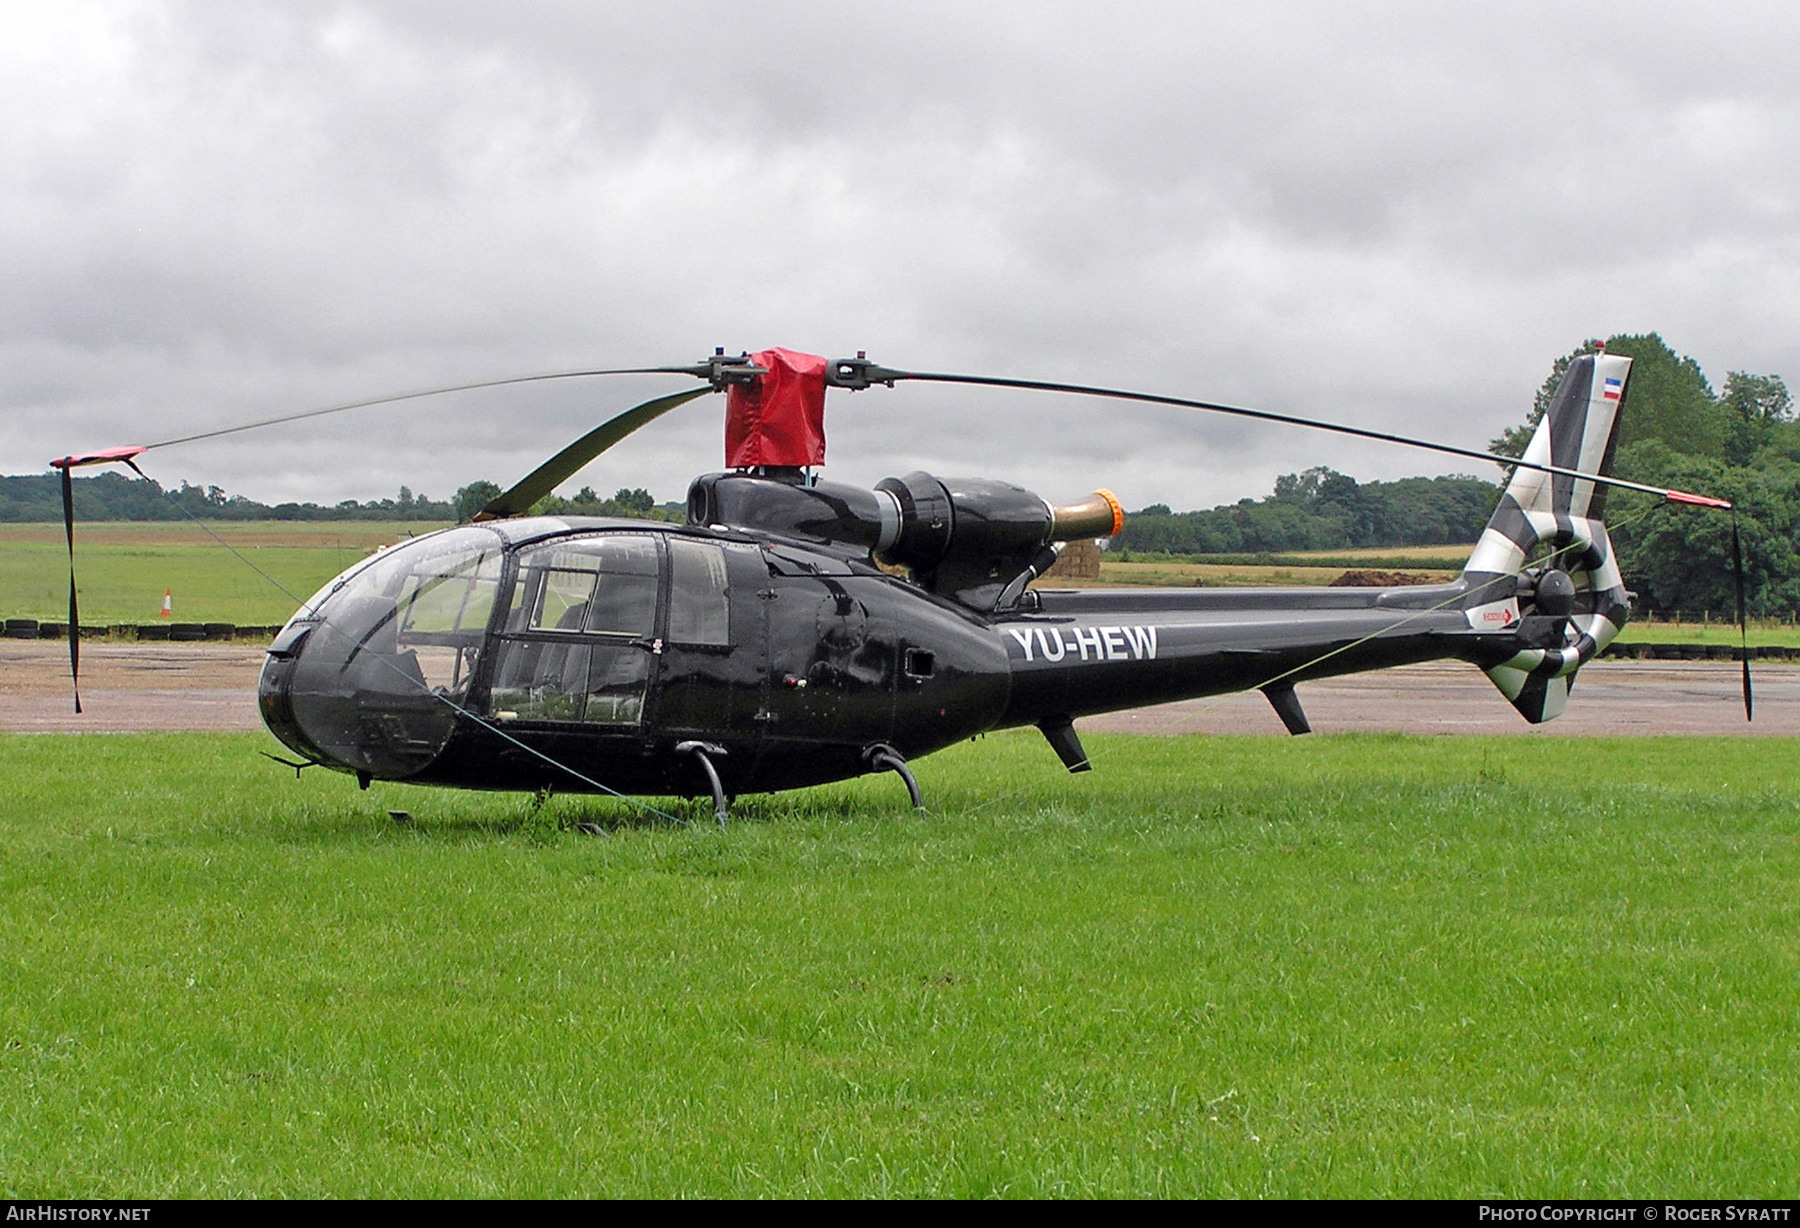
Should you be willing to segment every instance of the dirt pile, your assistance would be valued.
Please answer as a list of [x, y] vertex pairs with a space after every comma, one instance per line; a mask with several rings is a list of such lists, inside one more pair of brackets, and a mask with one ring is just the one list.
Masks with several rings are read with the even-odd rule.
[[1393, 587], [1431, 584], [1438, 582], [1430, 575], [1377, 570], [1349, 570], [1330, 582], [1330, 587]]

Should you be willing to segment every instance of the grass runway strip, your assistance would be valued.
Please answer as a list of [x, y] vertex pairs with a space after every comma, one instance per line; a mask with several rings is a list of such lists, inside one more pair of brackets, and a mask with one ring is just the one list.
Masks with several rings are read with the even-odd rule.
[[[172, 591], [175, 621], [216, 621], [258, 625], [281, 624], [323, 584], [376, 549], [442, 526], [417, 522], [341, 521], [313, 522], [209, 522], [204, 526], [183, 522], [107, 522], [76, 525], [76, 563], [83, 621], [89, 625], [158, 622], [165, 590]], [[0, 617], [66, 620], [69, 561], [61, 524], [0, 524], [0, 589], [5, 605]], [[280, 584], [280, 589], [222, 547], [213, 533]]]
[[[1540, 740], [1388, 737], [1089, 739], [1097, 772], [1068, 777], [1034, 733], [992, 737], [919, 764], [931, 817], [913, 818], [893, 776], [744, 803], [724, 833], [696, 806], [688, 828], [638, 825], [618, 803], [436, 792], [307, 772], [300, 781], [254, 754], [269, 741], [252, 735], [0, 736], [0, 883], [0, 1193], [7, 1197], [604, 1195], [1792, 1197], [1800, 1150], [1800, 755], [1792, 740]], [[612, 840], [578, 834], [581, 820], [613, 826]]]

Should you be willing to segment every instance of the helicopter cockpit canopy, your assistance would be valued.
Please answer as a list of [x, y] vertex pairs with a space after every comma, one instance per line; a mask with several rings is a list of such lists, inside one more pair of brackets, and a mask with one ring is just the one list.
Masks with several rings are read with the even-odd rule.
[[627, 735], [643, 724], [654, 656], [665, 642], [700, 653], [726, 651], [732, 643], [726, 551], [752, 548], [601, 524], [579, 525], [541, 518], [521, 534], [517, 522], [460, 527], [394, 547], [336, 580], [307, 602], [271, 645], [260, 692], [265, 723], [290, 747], [316, 761], [382, 778], [403, 778], [422, 770], [444, 751], [464, 714], [506, 726], [547, 724]]
[[420, 769], [439, 753], [455, 728], [457, 709], [470, 688], [502, 577], [506, 542], [494, 529], [468, 525], [390, 549], [338, 579], [307, 602], [270, 648], [273, 658], [293, 661], [292, 674], [277, 696], [292, 706], [288, 724], [327, 759], [382, 776]]

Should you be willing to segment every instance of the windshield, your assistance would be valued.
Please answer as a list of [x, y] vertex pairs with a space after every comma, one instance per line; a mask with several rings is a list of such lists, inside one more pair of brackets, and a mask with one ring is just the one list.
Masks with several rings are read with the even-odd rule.
[[291, 688], [295, 717], [316, 744], [341, 761], [389, 776], [424, 767], [448, 739], [480, 659], [484, 634], [501, 579], [505, 543], [493, 530], [470, 525], [396, 546], [339, 580], [308, 607], [318, 622], [297, 662]]

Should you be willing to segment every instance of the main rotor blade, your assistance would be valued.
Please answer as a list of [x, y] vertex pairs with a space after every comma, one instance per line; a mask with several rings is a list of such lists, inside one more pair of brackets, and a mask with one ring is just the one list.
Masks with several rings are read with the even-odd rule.
[[651, 367], [581, 370], [532, 374], [429, 388], [327, 406], [164, 440], [142, 446], [138, 451], [187, 443], [364, 408], [453, 393], [530, 383], [613, 375], [646, 374], [683, 374], [706, 378], [705, 367]]
[[536, 502], [603, 452], [638, 429], [679, 406], [710, 392], [712, 388], [702, 388], [652, 399], [623, 412], [577, 440], [538, 467], [513, 487], [484, 506], [474, 518], [477, 522], [522, 515]]
[[[1678, 502], [1729, 509], [1729, 502], [1551, 464], [1531, 462], [1508, 456], [1288, 414], [1184, 398], [1085, 385], [996, 377], [902, 371], [862, 363], [861, 386], [907, 380], [1076, 394], [1193, 409], [1264, 421], [1294, 425], [1539, 471], [1652, 494]], [[858, 365], [847, 360], [833, 365], [835, 370]]]

